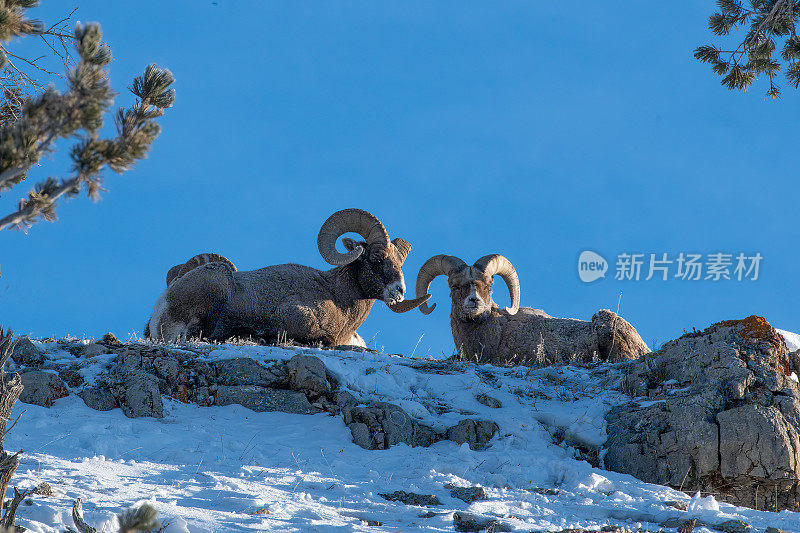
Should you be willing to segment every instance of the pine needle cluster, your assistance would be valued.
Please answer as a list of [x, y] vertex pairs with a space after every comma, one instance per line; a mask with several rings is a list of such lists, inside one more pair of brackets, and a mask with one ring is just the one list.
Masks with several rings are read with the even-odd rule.
[[[128, 89], [139, 99], [131, 107], [119, 109], [115, 114], [116, 136], [109, 138], [100, 138], [105, 116], [113, 104], [116, 95], [110, 86], [107, 68], [112, 59], [111, 49], [102, 41], [102, 32], [98, 23], [83, 24], [77, 23], [73, 34], [78, 61], [66, 76], [67, 89], [62, 93], [51, 86], [39, 94], [22, 102], [20, 116], [16, 121], [0, 125], [0, 194], [25, 181], [31, 168], [46, 154], [52, 151], [54, 142], [62, 138], [78, 138], [70, 150], [73, 170], [68, 178], [49, 177], [40, 182], [20, 201], [15, 211], [0, 219], [0, 229], [13, 228], [27, 229], [40, 219], [51, 221], [56, 220], [56, 203], [61, 196], [74, 197], [85, 189], [90, 198], [97, 200], [103, 188], [101, 171], [106, 167], [117, 173], [127, 171], [139, 160], [145, 157], [152, 143], [161, 131], [157, 120], [174, 102], [173, 77], [169, 70], [150, 64]], [[42, 26], [24, 19], [24, 9], [38, 3], [32, 0], [0, 1], [0, 38], [9, 38]]]
[[[746, 7], [740, 0], [717, 0], [718, 11], [709, 16], [709, 28], [717, 36], [728, 36], [733, 32], [743, 33], [743, 37], [736, 48], [725, 50], [713, 45], [702, 45], [695, 50], [694, 57], [702, 62], [709, 63], [716, 74], [722, 76], [721, 84], [730, 90], [747, 90], [760, 75], [768, 76], [770, 85], [765, 95], [776, 100], [782, 93], [776, 80], [783, 67], [787, 83], [797, 89], [800, 84], [800, 40], [796, 32], [796, 25], [800, 16], [800, 0], [750, 0]], [[779, 44], [781, 48], [780, 55], [776, 55]]]

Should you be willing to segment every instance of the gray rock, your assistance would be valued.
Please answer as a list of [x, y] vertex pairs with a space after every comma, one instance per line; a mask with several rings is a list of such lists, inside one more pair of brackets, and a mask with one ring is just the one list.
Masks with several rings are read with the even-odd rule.
[[211, 393], [209, 387], [198, 387], [192, 390], [191, 400], [198, 405], [206, 407], [209, 406], [214, 405], [215, 401], [215, 397]]
[[731, 519], [715, 525], [713, 528], [724, 533], [746, 533], [752, 529], [749, 524], [741, 520]]
[[101, 344], [91, 343], [83, 346], [80, 350], [80, 356], [87, 359], [97, 357], [97, 356], [106, 354], [113, 353], [108, 347]]
[[133, 347], [128, 347], [125, 351], [118, 356], [116, 360], [118, 365], [118, 371], [120, 375], [125, 376], [129, 374], [141, 371], [144, 371], [144, 360], [139, 350]]
[[533, 487], [527, 490], [531, 492], [539, 494], [548, 496], [552, 496], [560, 494], [560, 490], [556, 489], [544, 488], [537, 487]]
[[232, 404], [238, 404], [258, 412], [276, 411], [299, 414], [313, 414], [321, 411], [313, 407], [303, 393], [293, 391], [263, 388], [252, 386], [219, 386], [216, 393], [216, 405], [222, 406]]
[[68, 367], [59, 369], [58, 372], [59, 377], [71, 388], [76, 388], [83, 384], [84, 380], [83, 376], [80, 373], [80, 366], [76, 364], [73, 364]]
[[343, 410], [345, 420], [349, 420], [354, 443], [366, 449], [386, 449], [392, 445], [403, 443], [413, 446], [428, 446], [437, 441], [440, 436], [431, 428], [423, 425], [414, 420], [399, 407], [391, 404], [381, 402], [365, 407], [354, 406]]
[[82, 398], [87, 406], [93, 409], [101, 411], [108, 411], [118, 406], [115, 398], [106, 386], [98, 385], [97, 386], [87, 387], [77, 395]]
[[501, 408], [503, 403], [499, 400], [484, 393], [476, 395], [476, 400], [480, 403], [489, 407], [494, 408]]
[[55, 495], [51, 486], [51, 485], [45, 482], [40, 482], [33, 490], [33, 494], [40, 495], [38, 496], [52, 497]]
[[455, 531], [464, 532], [507, 532], [512, 531], [509, 525], [501, 522], [494, 518], [488, 517], [484, 517], [468, 513], [458, 511], [453, 514], [453, 526]]
[[68, 396], [69, 392], [65, 385], [57, 375], [48, 372], [38, 371], [32, 371], [21, 374], [21, 380], [24, 388], [19, 397], [20, 402], [47, 407], [51, 407], [55, 400]]
[[[800, 495], [796, 482], [787, 482], [800, 478], [800, 389], [789, 377], [795, 367], [781, 336], [762, 318], [753, 316], [743, 320], [722, 322], [666, 343], [656, 352], [646, 355], [625, 369], [623, 390], [653, 400], [643, 405], [637, 402], [612, 408], [606, 416], [608, 438], [604, 460], [604, 468], [630, 474], [645, 481], [693, 491], [713, 491], [720, 499], [744, 506], [755, 507], [757, 498], [760, 507], [799, 509]], [[680, 388], [665, 386], [666, 380], [675, 380]]]
[[268, 369], [254, 360], [249, 358], [236, 358], [221, 361], [214, 363], [217, 375], [217, 380], [220, 385], [233, 386], [247, 386], [276, 387], [285, 382], [286, 378], [282, 365], [278, 365], [280, 369]]
[[375, 441], [367, 425], [359, 422], [352, 422], [348, 425], [351, 432], [353, 443], [365, 449], [375, 449]]
[[792, 366], [794, 371], [800, 376], [800, 349], [790, 352], [789, 357], [792, 362]]
[[663, 505], [669, 506], [681, 511], [688, 511], [688, 503], [684, 501], [678, 500], [663, 501]]
[[161, 396], [158, 385], [158, 378], [155, 376], [142, 371], [135, 371], [128, 374], [125, 379], [124, 386], [124, 398], [120, 403], [124, 414], [130, 418], [145, 417], [163, 418], [163, 406]]
[[352, 421], [352, 418], [350, 414], [350, 408], [358, 405], [359, 403], [357, 399], [348, 391], [337, 391], [334, 396], [334, 401], [336, 405], [340, 410], [343, 416], [345, 425], [350, 425]]
[[704, 396], [676, 398], [669, 402], [659, 403], [642, 408], [633, 403], [612, 408], [606, 416], [608, 439], [606, 443], [607, 450], [604, 460], [605, 468], [615, 471], [623, 471], [638, 478], [665, 485], [680, 486], [688, 472], [698, 478], [711, 475], [719, 469], [718, 452], [718, 429], [714, 421], [714, 405]]
[[[678, 529], [679, 532], [687, 530], [691, 532], [693, 528], [708, 527], [712, 528], [715, 526], [696, 518], [692, 518], [672, 517], [660, 523], [660, 527], [670, 529]], [[689, 529], [690, 525], [692, 529]]]
[[379, 496], [390, 501], [398, 501], [407, 505], [422, 506], [432, 506], [441, 505], [441, 502], [436, 495], [425, 495], [402, 491], [396, 491], [392, 493], [379, 493]]
[[751, 477], [774, 479], [793, 477], [795, 469], [800, 462], [800, 452], [797, 448], [798, 438], [797, 430], [789, 425], [777, 408], [749, 404], [718, 413], [717, 418], [719, 426], [720, 442], [719, 451], [721, 463], [720, 472], [724, 478], [737, 481], [741, 477]]
[[120, 347], [123, 345], [113, 333], [109, 332], [103, 336], [99, 342], [106, 345], [110, 347]]
[[499, 431], [499, 426], [495, 423], [491, 421], [481, 420], [465, 419], [458, 423], [458, 424], [447, 429], [446, 434], [446, 438], [460, 444], [468, 443], [471, 450], [482, 450], [486, 448], [489, 442], [497, 431]]
[[177, 384], [180, 373], [180, 369], [178, 361], [176, 359], [169, 357], [158, 357], [153, 360], [153, 366], [158, 376], [162, 378], [171, 385]]
[[331, 393], [327, 377], [327, 371], [325, 366], [319, 358], [311, 356], [301, 355], [296, 355], [291, 358], [288, 364], [290, 387], [294, 390], [302, 391], [314, 398]]
[[451, 489], [451, 497], [459, 499], [467, 503], [471, 503], [475, 501], [484, 500], [489, 499], [484, 488], [480, 486], [476, 486], [472, 487], [455, 487]]
[[765, 533], [787, 533], [789, 532], [776, 528], [772, 527], [768, 527], [765, 529]]
[[17, 339], [12, 352], [11, 357], [14, 362], [19, 365], [29, 367], [40, 367], [44, 362], [44, 355], [36, 347], [27, 336], [22, 336]]

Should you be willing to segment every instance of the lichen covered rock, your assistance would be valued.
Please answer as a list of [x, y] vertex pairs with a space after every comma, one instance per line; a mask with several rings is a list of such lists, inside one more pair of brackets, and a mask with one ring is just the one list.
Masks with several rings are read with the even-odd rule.
[[688, 491], [709, 491], [739, 505], [756, 506], [756, 496], [761, 507], [800, 509], [800, 492], [797, 481], [800, 476], [800, 390], [795, 379], [796, 367], [781, 335], [761, 317], [752, 316], [745, 319], [717, 323], [704, 330], [686, 334], [632, 364], [623, 383], [623, 389], [640, 400], [612, 408], [606, 416], [608, 437], [604, 462], [605, 468], [630, 474], [644, 481], [672, 486]]

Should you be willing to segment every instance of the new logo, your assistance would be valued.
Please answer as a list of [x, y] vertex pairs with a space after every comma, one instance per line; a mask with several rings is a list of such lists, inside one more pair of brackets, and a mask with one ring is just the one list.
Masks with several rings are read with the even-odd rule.
[[590, 283], [604, 277], [608, 269], [608, 262], [600, 255], [592, 251], [586, 250], [580, 253], [578, 261], [578, 275], [582, 282]]

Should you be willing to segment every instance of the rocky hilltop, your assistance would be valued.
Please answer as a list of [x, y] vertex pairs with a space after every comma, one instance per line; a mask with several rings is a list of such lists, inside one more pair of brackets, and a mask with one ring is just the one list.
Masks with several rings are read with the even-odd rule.
[[[741, 320], [727, 321], [685, 335], [636, 360], [616, 364], [596, 363], [540, 368], [482, 365], [456, 360], [426, 360], [387, 355], [350, 347], [332, 350], [285, 346], [189, 344], [177, 346], [139, 342], [122, 343], [110, 334], [97, 341], [73, 339], [20, 340], [10, 370], [20, 372], [24, 388], [20, 401], [53, 410], [72, 397], [96, 411], [124, 413], [130, 419], [175, 419], [179, 405], [193, 406], [200, 419], [205, 409], [236, 405], [258, 413], [276, 412], [299, 416], [324, 414], [342, 421], [353, 444], [378, 455], [397, 446], [443, 450], [442, 443], [459, 444], [477, 455], [470, 486], [456, 483], [444, 488], [467, 507], [453, 510], [452, 527], [465, 531], [492, 526], [516, 530], [523, 527], [513, 515], [481, 514], [480, 500], [493, 498], [494, 491], [532, 491], [556, 501], [568, 493], [568, 476], [553, 474], [553, 454], [586, 467], [566, 469], [605, 479], [615, 471], [644, 481], [761, 510], [798, 509], [800, 468], [800, 391], [797, 380], [800, 351], [790, 352], [783, 338], [761, 317]], [[664, 528], [680, 529], [689, 521], [720, 531], [745, 532], [760, 519], [705, 509], [679, 492], [664, 506], [622, 510], [618, 504], [612, 505], [599, 524], [618, 529], [633, 520]], [[415, 484], [396, 486], [380, 496], [399, 505], [448, 500], [436, 492], [418, 495]], [[606, 486], [622, 486], [620, 481], [605, 481]]]

